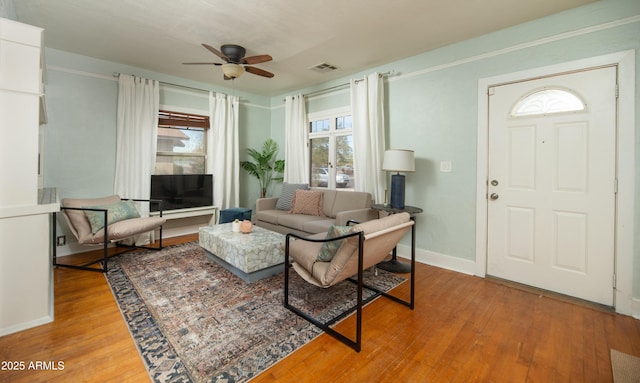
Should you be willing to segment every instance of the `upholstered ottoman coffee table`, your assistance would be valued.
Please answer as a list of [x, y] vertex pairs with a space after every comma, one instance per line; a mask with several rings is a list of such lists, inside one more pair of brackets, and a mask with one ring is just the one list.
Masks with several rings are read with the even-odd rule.
[[227, 223], [203, 227], [199, 228], [199, 245], [205, 249], [205, 253], [209, 258], [232, 272], [248, 283], [274, 275], [284, 270], [284, 244], [285, 236], [281, 234], [254, 225], [251, 233], [245, 234], [232, 231], [232, 223]]

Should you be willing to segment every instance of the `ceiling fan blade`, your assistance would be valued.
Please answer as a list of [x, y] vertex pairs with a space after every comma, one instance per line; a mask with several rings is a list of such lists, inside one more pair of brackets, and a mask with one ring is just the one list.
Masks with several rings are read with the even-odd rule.
[[250, 73], [261, 76], [270, 78], [274, 77], [274, 74], [265, 70], [254, 67], [249, 66], [245, 66], [245, 70]]
[[213, 53], [217, 56], [224, 60], [224, 61], [229, 62], [229, 58], [224, 55], [219, 51], [213, 47], [207, 44], [203, 44], [205, 43], [201, 44], [208, 50]]
[[272, 57], [269, 55], [264, 54], [266, 55], [258, 55], [254, 56], [246, 57], [241, 60], [243, 64], [256, 64], [271, 61]]
[[219, 63], [201, 62], [187, 62], [185, 63], [181, 63], [184, 65], [214, 65], [219, 66], [224, 64]]

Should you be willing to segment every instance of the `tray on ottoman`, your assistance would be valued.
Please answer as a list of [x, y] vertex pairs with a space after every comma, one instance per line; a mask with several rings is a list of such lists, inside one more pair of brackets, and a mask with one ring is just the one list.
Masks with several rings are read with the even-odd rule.
[[250, 283], [276, 274], [284, 270], [284, 235], [260, 227], [254, 226], [251, 233], [245, 234], [232, 231], [232, 222], [210, 226], [201, 227], [199, 231], [199, 245], [205, 249], [205, 254], [211, 259], [229, 270], [246, 282]]

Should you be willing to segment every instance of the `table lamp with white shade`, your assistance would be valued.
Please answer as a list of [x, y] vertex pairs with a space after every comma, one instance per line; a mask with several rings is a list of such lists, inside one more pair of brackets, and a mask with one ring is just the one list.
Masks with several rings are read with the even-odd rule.
[[390, 149], [385, 151], [383, 161], [382, 170], [386, 171], [397, 172], [393, 174], [391, 180], [391, 190], [390, 207], [396, 209], [404, 209], [405, 189], [405, 176], [400, 174], [400, 172], [414, 172], [415, 168], [414, 151], [401, 149]]

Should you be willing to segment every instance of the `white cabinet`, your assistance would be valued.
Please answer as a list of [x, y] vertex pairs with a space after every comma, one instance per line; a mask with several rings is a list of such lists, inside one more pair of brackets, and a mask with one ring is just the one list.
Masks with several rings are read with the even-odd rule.
[[50, 250], [51, 241], [50, 237], [51, 213], [60, 209], [55, 192], [39, 190], [39, 156], [41, 133], [41, 108], [43, 104], [42, 29], [13, 21], [0, 18], [0, 186], [0, 269], [0, 336], [52, 321], [53, 317], [53, 279]]
[[41, 51], [42, 29], [5, 19], [0, 19], [0, 132], [2, 139], [0, 143], [0, 178], [3, 186], [0, 190], [0, 208], [18, 206], [33, 205], [37, 203], [40, 102], [42, 82], [41, 71]]

